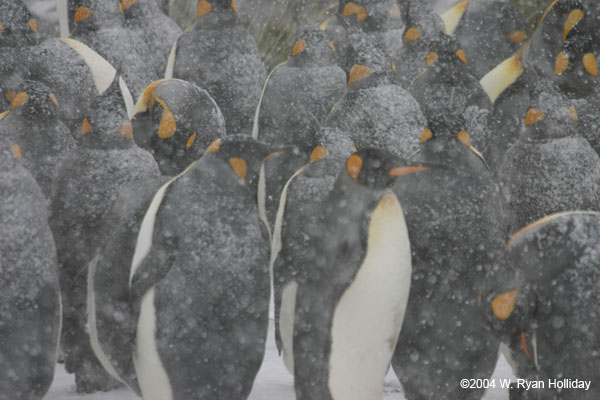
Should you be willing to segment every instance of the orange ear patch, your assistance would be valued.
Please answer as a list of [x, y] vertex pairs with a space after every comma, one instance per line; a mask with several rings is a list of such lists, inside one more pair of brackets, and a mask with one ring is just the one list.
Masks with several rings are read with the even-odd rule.
[[420, 139], [420, 143], [423, 143], [429, 141], [433, 136], [432, 131], [428, 128], [426, 128], [422, 133]]
[[321, 146], [316, 146], [313, 150], [311, 154], [310, 161], [310, 163], [314, 163], [321, 160], [326, 157], [328, 153], [327, 149]]
[[158, 134], [159, 138], [164, 139], [169, 138], [173, 136], [176, 130], [176, 122], [175, 117], [166, 104], [162, 99], [156, 97], [156, 101], [163, 107], [163, 112], [159, 126]]
[[138, 0], [121, 0], [120, 4], [119, 5], [121, 12], [123, 12], [133, 6], [137, 1]]
[[200, 0], [197, 7], [197, 11], [196, 18], [199, 18], [204, 16], [208, 14], [212, 9], [212, 5], [206, 0]]
[[14, 144], [12, 147], [12, 151], [14, 156], [19, 160], [22, 160], [23, 156], [19, 145], [18, 144]]
[[237, 4], [235, 0], [232, 0], [231, 3], [231, 8], [232, 8], [234, 12], [238, 13], [238, 9]]
[[583, 64], [587, 72], [592, 76], [598, 76], [598, 73], [597, 60], [594, 54], [592, 53], [588, 53], [584, 55], [583, 60]]
[[405, 43], [419, 39], [422, 35], [422, 31], [415, 27], [411, 27], [406, 30], [404, 37], [404, 41]]
[[576, 109], [577, 108], [573, 105], [572, 104], [569, 108], [569, 115], [573, 120], [578, 121], [578, 115]]
[[58, 107], [59, 107], [59, 105], [58, 101], [56, 97], [52, 92], [49, 96], [50, 100]]
[[4, 28], [4, 24], [2, 23], [0, 23], [0, 34], [2, 32]]
[[222, 139], [218, 139], [209, 145], [209, 147], [204, 151], [207, 153], [218, 151], [220, 148], [221, 143]]
[[358, 16], [357, 17], [357, 22], [362, 22], [367, 19], [368, 15], [368, 13], [366, 9], [360, 6], [353, 2], [348, 2], [345, 6], [341, 14], [342, 16], [347, 17], [354, 15]]
[[517, 30], [511, 32], [506, 35], [507, 39], [516, 44], [520, 44], [526, 39], [527, 35], [526, 31], [521, 30]]
[[81, 132], [82, 137], [92, 131], [92, 127], [90, 123], [87, 118], [84, 118], [83, 122], [82, 120]]
[[186, 143], [185, 149], [188, 150], [191, 148], [196, 138], [196, 133], [193, 133], [188, 139]]
[[569, 64], [569, 59], [565, 52], [561, 52], [557, 55], [555, 63], [555, 76], [561, 74], [568, 68]]
[[331, 50], [332, 50], [335, 55], [336, 53], [336, 51], [333, 41], [330, 40], [329, 42], [329, 46]]
[[509, 318], [515, 307], [518, 298], [519, 290], [517, 289], [503, 294], [496, 297], [492, 302], [492, 310], [494, 314], [497, 318], [501, 320], [505, 320]]
[[354, 83], [362, 79], [363, 79], [372, 74], [372, 69], [366, 66], [362, 65], [354, 65], [351, 69], [349, 74], [349, 78], [347, 86], [351, 86]]
[[29, 99], [29, 97], [25, 92], [21, 92], [17, 94], [16, 94], [14, 98], [12, 99], [11, 104], [11, 110], [14, 110], [19, 107], [26, 103]]
[[470, 148], [471, 147], [470, 138], [470, 137], [467, 131], [463, 130], [457, 134], [457, 139], [466, 146]]
[[572, 29], [584, 18], [584, 14], [582, 10], [580, 9], [573, 9], [570, 13], [565, 21], [563, 32], [563, 41], [565, 40]]
[[458, 57], [465, 65], [467, 62], [466, 55], [462, 49], [460, 49], [456, 51], [457, 58]]
[[350, 156], [347, 162], [347, 172], [354, 181], [358, 183], [359, 182], [358, 178], [360, 171], [362, 167], [363, 161], [361, 157], [357, 155], [353, 155], [351, 156]]
[[247, 172], [247, 166], [246, 161], [240, 158], [231, 158], [230, 157], [229, 162], [234, 171], [238, 176], [241, 179], [245, 179]]
[[29, 27], [32, 31], [37, 33], [37, 24], [36, 20], [32, 18], [28, 21], [28, 25]]
[[433, 63], [438, 59], [438, 54], [434, 52], [430, 52], [427, 56], [425, 62], [426, 67], [427, 67]]
[[130, 121], [126, 121], [118, 127], [118, 131], [121, 136], [127, 139], [133, 140], [133, 130], [132, 125]]
[[546, 117], [545, 112], [544, 114], [541, 110], [534, 108], [530, 108], [532, 109], [529, 109], [525, 117], [525, 124], [526, 126], [530, 126], [535, 124], [545, 119]]
[[76, 11], [74, 15], [74, 22], [77, 23], [82, 22], [93, 14], [92, 10], [86, 7], [82, 6], [80, 6]]
[[292, 51], [292, 56], [295, 56], [303, 52], [305, 49], [307, 45], [306, 41], [302, 40], [298, 40], [294, 45]]
[[8, 102], [12, 103], [13, 100], [16, 95], [16, 92], [11, 90], [12, 91], [8, 91], [5, 95], [5, 99], [6, 98]]

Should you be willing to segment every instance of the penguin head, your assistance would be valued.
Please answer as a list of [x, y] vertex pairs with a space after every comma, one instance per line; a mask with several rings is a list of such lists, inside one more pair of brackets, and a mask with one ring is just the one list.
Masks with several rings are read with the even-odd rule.
[[410, 162], [401, 158], [386, 150], [373, 148], [365, 148], [359, 150], [351, 155], [346, 161], [345, 168], [341, 173], [346, 181], [352, 181], [356, 184], [375, 192], [382, 192], [387, 189], [391, 188], [398, 179], [403, 176], [419, 172], [427, 171], [438, 167], [422, 163], [414, 162]]
[[207, 148], [203, 157], [217, 159], [228, 164], [239, 179], [240, 183], [249, 187], [256, 191], [257, 187], [260, 168], [263, 163], [280, 155], [287, 150], [275, 149], [268, 145], [254, 139], [248, 135], [229, 135], [216, 140]]
[[[347, 159], [356, 149], [352, 140], [348, 135], [334, 128], [322, 127], [316, 133], [313, 141], [314, 145], [312, 152], [315, 153], [311, 157], [311, 162], [317, 161], [321, 159], [323, 154], [330, 159], [343, 160]], [[324, 150], [315, 150], [319, 148]]]
[[428, 41], [432, 37], [439, 35], [444, 32], [444, 24], [442, 20], [433, 10], [427, 1], [415, 0], [409, 0], [405, 2], [404, 13], [406, 24], [403, 36], [403, 42], [405, 46], [414, 47], [418, 48]]
[[40, 82], [25, 80], [18, 85], [15, 91], [10, 94], [11, 104], [11, 114], [20, 116], [26, 120], [40, 122], [56, 118], [58, 113], [59, 105], [58, 101], [56, 97], [47, 86]]
[[162, 173], [166, 175], [177, 175], [191, 163], [201, 157], [207, 147], [216, 139], [225, 136], [225, 122], [218, 106], [206, 91], [189, 82], [176, 79], [167, 79], [153, 82], [144, 90], [135, 107], [132, 121], [134, 138], [137, 145], [151, 153], [158, 163]]
[[26, 45], [29, 46], [36, 44], [37, 23], [23, 1], [4, 0], [0, 2], [0, 47], [6, 47], [21, 48]]
[[325, 33], [320, 29], [308, 26], [300, 27], [296, 36], [296, 41], [293, 46], [291, 53], [291, 57], [288, 65], [294, 67], [302, 67], [323, 66], [336, 65], [335, 53]]
[[338, 6], [338, 14], [343, 17], [345, 22], [351, 26], [358, 27], [364, 31], [369, 32], [381, 31], [398, 28], [402, 27], [402, 20], [401, 9], [395, 0], [340, 0]]
[[132, 0], [119, 0], [119, 8], [123, 13], [126, 20], [128, 19], [142, 17], [148, 17], [156, 14], [162, 12], [160, 8], [161, 4], [156, 1]]
[[195, 29], [211, 29], [223, 24], [227, 25], [236, 22], [238, 10], [236, 0], [199, 0], [196, 9], [196, 20]]
[[69, 31], [75, 34], [79, 34], [87, 32], [115, 26], [123, 26], [125, 21], [123, 10], [123, 5], [131, 3], [131, 0], [78, 0], [69, 2], [68, 12], [69, 22]]
[[381, 44], [374, 35], [369, 35], [356, 29], [352, 28], [347, 31], [347, 37], [349, 46], [348, 65], [348, 79], [347, 86], [352, 90], [358, 90], [382, 84], [389, 83], [388, 75], [393, 72], [392, 65], [392, 61], [386, 53]]

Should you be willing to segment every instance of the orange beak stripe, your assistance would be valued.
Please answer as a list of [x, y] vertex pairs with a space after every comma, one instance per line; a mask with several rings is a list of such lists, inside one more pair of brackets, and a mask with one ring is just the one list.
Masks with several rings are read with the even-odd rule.
[[389, 171], [389, 175], [392, 176], [402, 176], [412, 174], [418, 172], [427, 171], [432, 169], [428, 167], [410, 166], [404, 166], [402, 167], [397, 167]]

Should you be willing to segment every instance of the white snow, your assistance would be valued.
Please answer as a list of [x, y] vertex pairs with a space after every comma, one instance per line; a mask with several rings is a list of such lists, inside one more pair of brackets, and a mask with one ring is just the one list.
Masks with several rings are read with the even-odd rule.
[[[255, 382], [254, 387], [248, 400], [295, 400], [293, 378], [286, 369], [278, 355], [275, 344], [273, 325], [271, 321], [267, 346], [264, 362]], [[75, 389], [74, 376], [66, 373], [63, 364], [58, 364], [53, 384], [44, 400], [134, 400], [139, 399], [134, 393], [125, 388], [108, 392], [102, 392], [86, 395], [77, 394]], [[400, 384], [390, 368], [385, 380], [383, 400], [405, 400]], [[502, 355], [501, 355], [495, 371], [491, 379], [495, 379], [496, 385], [500, 386], [499, 379], [514, 379], [511, 369]], [[508, 400], [508, 394], [507, 389], [489, 389], [482, 400]]]

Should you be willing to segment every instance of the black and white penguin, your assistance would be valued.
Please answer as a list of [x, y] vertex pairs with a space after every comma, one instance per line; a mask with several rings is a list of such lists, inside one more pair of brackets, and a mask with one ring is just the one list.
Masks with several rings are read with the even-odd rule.
[[[513, 391], [510, 398], [515, 400], [536, 399], [591, 400], [600, 397], [600, 388], [597, 383], [599, 367], [599, 360], [593, 349], [600, 323], [600, 314], [597, 307], [600, 296], [597, 286], [598, 274], [600, 232], [599, 228], [600, 214], [577, 211], [572, 211], [550, 215], [523, 228], [513, 236], [507, 245], [506, 253], [500, 261], [498, 271], [482, 293], [482, 310], [494, 332], [510, 345], [511, 355], [516, 367], [515, 373], [518, 378], [541, 381], [546, 384], [543, 390]], [[563, 383], [565, 379], [591, 382], [588, 389], [556, 389], [549, 386], [550, 379]]]
[[395, 69], [394, 83], [406, 88], [422, 73], [426, 66], [429, 56], [432, 51], [431, 46], [432, 41], [437, 39], [442, 35], [452, 35], [459, 23], [469, 2], [461, 1], [441, 16], [436, 15], [428, 1], [410, 0], [404, 3], [403, 9], [406, 25], [402, 36], [403, 46], [394, 50], [391, 54]]
[[479, 79], [481, 78], [501, 62], [515, 53], [528, 37], [529, 33], [529, 28], [522, 13], [509, 3], [502, 0], [481, 0], [470, 2], [454, 34], [464, 52], [467, 59], [471, 61], [470, 66], [471, 72]]
[[272, 224], [276, 214], [281, 190], [291, 175], [308, 162], [313, 147], [315, 128], [326, 119], [332, 107], [343, 96], [346, 89], [346, 76], [344, 71], [336, 65], [334, 52], [329, 46], [327, 37], [320, 29], [309, 27], [301, 27], [297, 34], [297, 40], [291, 52], [291, 56], [287, 63], [277, 68], [269, 78], [260, 106], [258, 135], [261, 140], [276, 146], [297, 146], [297, 152], [289, 152], [266, 165], [265, 175], [266, 185], [266, 212], [268, 221]]
[[23, 81], [16, 89], [16, 93], [11, 103], [11, 111], [0, 123], [0, 135], [11, 138], [12, 142], [19, 145], [22, 157], [22, 163], [32, 174], [42, 189], [46, 198], [50, 198], [51, 183], [56, 167], [60, 160], [76, 147], [76, 143], [67, 126], [58, 119], [58, 110], [60, 106], [55, 95], [42, 83], [31, 81]]
[[470, 133], [470, 139], [475, 147], [485, 155], [490, 133], [488, 125], [488, 121], [492, 105], [488, 96], [476, 78], [471, 73], [468, 66], [470, 64], [463, 51], [454, 37], [441, 33], [429, 41], [429, 47], [430, 51], [423, 65], [427, 68], [412, 82], [408, 89], [419, 104], [421, 109], [425, 115], [434, 116], [438, 119], [453, 119], [456, 114], [463, 115], [466, 124], [465, 129]]
[[404, 209], [412, 251], [413, 275], [404, 324], [392, 361], [392, 366], [402, 385], [407, 399], [480, 399], [484, 390], [462, 389], [459, 384], [461, 377], [490, 378], [496, 365], [499, 342], [486, 328], [485, 322], [478, 311], [477, 288], [485, 279], [487, 271], [493, 267], [496, 254], [503, 248], [504, 238], [502, 206], [499, 190], [480, 155], [472, 146], [461, 114], [455, 114], [453, 118], [435, 113], [427, 116], [430, 127], [421, 136], [421, 150], [414, 156], [413, 161], [442, 164], [448, 168], [416, 176], [409, 176], [397, 183], [394, 190]]
[[141, 222], [127, 280], [118, 285], [127, 287], [132, 308], [137, 315], [136, 344], [133, 360], [142, 396], [146, 399], [247, 399], [263, 358], [267, 333], [270, 284], [268, 265], [268, 241], [260, 222], [256, 200], [259, 168], [262, 161], [271, 155], [268, 147], [246, 135], [234, 135], [218, 140], [210, 146], [205, 155], [182, 174], [162, 186], [155, 194]]
[[311, 245], [310, 238], [319, 220], [317, 210], [321, 209], [322, 204], [333, 187], [336, 178], [344, 162], [351, 154], [354, 148], [350, 139], [342, 132], [328, 128], [322, 128], [315, 134], [314, 147], [310, 159], [310, 163], [299, 170], [286, 182], [281, 194], [274, 227], [271, 261], [273, 280], [276, 335], [276, 341], [278, 349], [288, 370], [293, 374], [293, 333], [296, 291], [303, 272], [304, 258], [310, 253]]
[[337, 399], [374, 399], [383, 397], [383, 382], [403, 320], [403, 316], [410, 288], [411, 262], [410, 246], [402, 208], [397, 198], [390, 189], [397, 178], [431, 168], [419, 163], [411, 164], [384, 150], [370, 148], [360, 150], [349, 157], [337, 178], [332, 190], [323, 203], [315, 229], [311, 234], [311, 248], [303, 266], [305, 280], [297, 286], [293, 347], [296, 397], [300, 400]]
[[137, 145], [151, 153], [156, 160], [163, 174], [173, 176], [179, 174], [190, 164], [200, 158], [208, 146], [218, 138], [225, 136], [225, 124], [221, 111], [215, 102], [206, 91], [191, 83], [176, 79], [167, 79], [153, 82], [144, 91], [137, 101], [132, 122], [134, 139]]
[[254, 40], [241, 24], [238, 17], [235, 0], [199, 0], [197, 8], [197, 18], [193, 25], [184, 33], [179, 38], [172, 48], [165, 77], [182, 79], [193, 83], [205, 89], [221, 108], [226, 122], [227, 134], [251, 134], [254, 114], [266, 75], [266, 70], [259, 56]]
[[386, 149], [401, 157], [409, 157], [418, 147], [418, 136], [426, 126], [426, 121], [416, 101], [408, 91], [391, 82], [392, 63], [383, 50], [371, 38], [356, 31], [351, 31], [348, 36], [353, 44], [353, 66], [350, 70], [347, 91], [343, 98], [335, 105], [324, 125], [345, 132], [359, 149], [369, 147]]
[[63, 316], [64, 321], [62, 346], [65, 358], [65, 366], [68, 372], [74, 372], [78, 392], [89, 392], [108, 389], [116, 385], [116, 381], [110, 380], [96, 359], [90, 346], [86, 323], [86, 287], [87, 268], [96, 251], [98, 230], [102, 216], [109, 209], [119, 190], [130, 182], [137, 181], [148, 175], [160, 175], [159, 169], [151, 154], [137, 147], [133, 141], [132, 128], [121, 99], [120, 77], [115, 75], [112, 84], [92, 101], [93, 108], [87, 110], [80, 124], [81, 141], [79, 146], [59, 163], [52, 185], [50, 225], [56, 241], [59, 264], [59, 274], [64, 305]]
[[42, 400], [51, 385], [57, 360], [61, 315], [60, 292], [56, 266], [56, 250], [47, 220], [47, 206], [45, 197], [32, 176], [17, 160], [21, 158], [19, 146], [2, 138], [0, 150], [0, 289], [1, 296], [0, 321], [0, 363], [4, 370], [0, 376], [0, 400]]
[[71, 27], [69, 37], [84, 43], [103, 57], [111, 64], [121, 69], [123, 78], [128, 84], [136, 98], [140, 96], [145, 87], [162, 76], [162, 70], [155, 70], [153, 60], [158, 51], [136, 31], [125, 28], [125, 19], [123, 12], [125, 0], [68, 0], [68, 14]]
[[37, 22], [22, 1], [8, 0], [0, 0], [0, 50], [3, 55], [0, 61], [0, 112], [6, 111], [9, 107], [15, 93], [15, 87], [19, 84], [19, 80], [14, 78], [19, 75], [21, 67], [22, 69], [21, 58], [22, 53], [26, 48], [36, 45]]
[[499, 175], [503, 194], [507, 207], [507, 221], [512, 232], [547, 215], [566, 210], [600, 210], [600, 158], [584, 137], [579, 134], [581, 130], [577, 120], [577, 110], [560, 90], [550, 82], [539, 79], [533, 96], [534, 100], [525, 115], [523, 131], [519, 140], [508, 149], [504, 156]]
[[[41, 82], [50, 88], [60, 106], [58, 110], [60, 119], [66, 124], [78, 143], [82, 137], [82, 121], [87, 117], [86, 113], [93, 108], [98, 95], [104, 93], [111, 85], [117, 73], [114, 67], [97, 53], [81, 42], [66, 38], [47, 40], [40, 45], [32, 47], [26, 51], [24, 56], [25, 64], [24, 78]], [[132, 96], [123, 79], [119, 77], [120, 97], [116, 100], [125, 106], [128, 116], [132, 115], [134, 104]]]
[[150, 44], [151, 52], [150, 54], [151, 58], [146, 62], [151, 62], [154, 70], [162, 77], [166, 68], [168, 57], [172, 46], [182, 32], [178, 25], [161, 10], [161, 6], [159, 2], [155, 0], [121, 0], [121, 7], [125, 16], [125, 27], [133, 32], [140, 37], [145, 42]]

